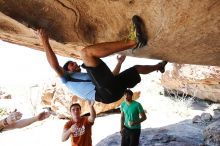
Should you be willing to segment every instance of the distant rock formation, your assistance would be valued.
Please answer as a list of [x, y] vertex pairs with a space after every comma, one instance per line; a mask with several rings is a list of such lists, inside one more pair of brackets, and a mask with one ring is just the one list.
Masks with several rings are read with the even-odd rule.
[[52, 39], [51, 44], [57, 54], [70, 57], [79, 57], [77, 53], [83, 46], [100, 42], [120, 40], [124, 38], [128, 35], [129, 26], [133, 15], [140, 15], [145, 23], [146, 33], [148, 37], [148, 43], [147, 47], [136, 50], [133, 54], [131, 51], [123, 52], [132, 56], [166, 60], [172, 62], [189, 64], [220, 65], [220, 0], [199, 0], [195, 1], [185, 0], [184, 1], [170, 0], [154, 1], [156, 0], [129, 0], [125, 1], [113, 0], [98, 1], [80, 0], [42, 0], [0, 0], [0, 39], [13, 43], [22, 45], [42, 51], [42, 47], [39, 43], [35, 30], [40, 27], [46, 29]]
[[12, 98], [11, 94], [10, 94], [6, 92], [0, 87], [0, 99], [12, 99]]
[[210, 100], [216, 102], [220, 102], [220, 67], [214, 66], [209, 66], [189, 65], [173, 64], [172, 63], [171, 68], [167, 68], [167, 70], [162, 76], [161, 84], [167, 89], [180, 91], [190, 95], [194, 97], [198, 97], [198, 98]]

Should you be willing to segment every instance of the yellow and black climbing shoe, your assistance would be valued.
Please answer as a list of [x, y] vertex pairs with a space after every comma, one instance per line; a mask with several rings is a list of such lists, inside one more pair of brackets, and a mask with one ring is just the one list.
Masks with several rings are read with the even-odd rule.
[[132, 53], [135, 49], [140, 48], [146, 45], [147, 43], [147, 38], [144, 32], [144, 24], [140, 17], [136, 15], [135, 14], [132, 18], [132, 24], [130, 28], [130, 32], [127, 39], [136, 41], [137, 43], [136, 47], [132, 49]]

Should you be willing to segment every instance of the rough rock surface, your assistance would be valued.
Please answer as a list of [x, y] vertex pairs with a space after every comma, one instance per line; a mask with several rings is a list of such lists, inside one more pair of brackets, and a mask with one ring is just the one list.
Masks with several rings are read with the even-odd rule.
[[[156, 129], [151, 128], [143, 129], [141, 133], [140, 140], [140, 146], [175, 146], [196, 146], [204, 144], [203, 141], [202, 132], [201, 128], [195, 125], [191, 124], [191, 122], [189, 121], [183, 121], [183, 122], [159, 128], [154, 128]], [[99, 142], [96, 146], [120, 146], [121, 142], [121, 138], [120, 133], [116, 133], [114, 134], [109, 136]]]
[[209, 113], [202, 113], [201, 116], [201, 120], [205, 122], [208, 122], [212, 120], [212, 115]]
[[197, 115], [193, 117], [192, 122], [193, 123], [201, 123], [202, 122], [201, 117], [202, 116]]
[[[51, 85], [46, 87], [41, 98], [42, 102], [42, 104], [46, 107], [48, 106], [52, 108], [53, 111], [55, 111], [59, 118], [65, 118], [70, 117], [69, 110], [69, 108], [71, 104], [76, 102], [80, 104], [82, 107], [82, 114], [88, 113], [89, 112], [88, 105], [87, 101], [83, 100], [82, 100], [76, 96], [75, 96], [69, 92], [69, 90], [63, 85], [58, 82], [52, 84]], [[96, 102], [94, 106], [96, 110], [97, 115], [98, 114], [102, 112], [105, 112], [109, 110], [118, 108], [124, 99], [122, 97], [122, 99], [116, 102], [109, 104], [105, 104], [98, 102]], [[138, 99], [140, 95], [140, 92], [135, 92], [134, 95], [133, 99]]]
[[171, 64], [170, 68], [162, 75], [162, 84], [166, 89], [181, 91], [192, 96], [197, 97], [203, 99], [211, 100], [215, 102], [220, 102], [220, 67], [214, 66], [207, 66], [191, 65]]
[[212, 120], [213, 118], [211, 114], [209, 113], [202, 113], [201, 116], [197, 115], [193, 117], [192, 122], [192, 123], [205, 124], [209, 124]]
[[220, 146], [220, 120], [219, 120], [215, 122], [206, 127], [203, 132], [204, 138], [206, 144], [212, 146]]
[[201, 116], [198, 116], [198, 115], [193, 118], [192, 121], [196, 126], [201, 127], [201, 128], [203, 132], [203, 137], [205, 145], [210, 146], [220, 146], [220, 113], [219, 104], [211, 104], [209, 108], [209, 112], [202, 113]]
[[218, 107], [213, 110], [214, 112], [213, 113], [214, 115], [213, 119], [220, 119], [220, 106]]
[[42, 1], [36, 0], [0, 0], [0, 39], [10, 42], [30, 47], [36, 49], [42, 50], [36, 34], [33, 30], [39, 27], [46, 28], [52, 40], [51, 43], [56, 53], [65, 56], [74, 57], [78, 57], [77, 52], [84, 46], [90, 44], [106, 41], [112, 41], [122, 39], [128, 34], [128, 30], [131, 17], [136, 14], [142, 16], [148, 37], [148, 46], [138, 50], [132, 54], [130, 50], [125, 53], [139, 57], [152, 58], [156, 59], [167, 60], [171, 62], [193, 64], [216, 65], [220, 65], [220, 0], [197, 0], [193, 1], [189, 0], [180, 1], [172, 0], [167, 1], [163, 0], [127, 0], [123, 1], [115, 0], [82, 0], [78, 1], [70, 0], [46, 0]]
[[[156, 128], [150, 128], [142, 129], [140, 139], [140, 146], [219, 146], [219, 137], [220, 129], [219, 131], [220, 125], [220, 111], [220, 104], [213, 104], [211, 105], [210, 105], [206, 108], [206, 112], [201, 113], [201, 116], [195, 116], [196, 118], [191, 119], [191, 115], [190, 117], [187, 117], [183, 118], [188, 120], [178, 121], [173, 121], [171, 125], [163, 126]], [[100, 141], [96, 146], [120, 146], [121, 142], [121, 136], [119, 132], [116, 133], [108, 136]], [[155, 123], [157, 119], [158, 120], [160, 123], [162, 118], [158, 119], [158, 115], [156, 120], [152, 120], [149, 116], [147, 119]], [[200, 106], [204, 103], [199, 103], [196, 104], [202, 109], [197, 108], [199, 109], [196, 110], [204, 111], [203, 106]], [[174, 118], [174, 115], [167, 116], [167, 120], [170, 119]], [[152, 127], [149, 121], [149, 127]], [[188, 112], [192, 113], [192, 111], [188, 111]], [[154, 114], [156, 113], [152, 113], [150, 114]], [[212, 118], [209, 117], [214, 117]], [[194, 120], [195, 122], [192, 121]]]

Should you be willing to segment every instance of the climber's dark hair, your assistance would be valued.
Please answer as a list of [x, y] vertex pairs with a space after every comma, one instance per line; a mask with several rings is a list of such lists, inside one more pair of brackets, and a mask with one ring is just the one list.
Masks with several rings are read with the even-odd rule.
[[66, 71], [70, 71], [68, 69], [68, 64], [72, 62], [73, 61], [68, 61], [63, 65], [63, 69]]

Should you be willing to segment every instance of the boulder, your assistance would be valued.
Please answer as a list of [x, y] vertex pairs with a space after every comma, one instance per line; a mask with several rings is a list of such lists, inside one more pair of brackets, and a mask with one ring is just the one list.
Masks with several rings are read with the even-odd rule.
[[209, 113], [202, 113], [201, 116], [201, 120], [205, 122], [210, 122], [212, 119], [212, 115]]
[[220, 146], [220, 120], [217, 121], [209, 125], [205, 128], [203, 132], [204, 140], [207, 145], [214, 146]]
[[220, 67], [214, 66], [204, 66], [198, 65], [178, 64], [168, 64], [170, 65], [166, 68], [167, 70], [162, 76], [161, 82], [162, 84], [166, 89], [180, 91], [192, 96], [195, 97], [202, 99], [210, 100], [216, 102], [220, 102]]
[[214, 114], [213, 119], [218, 119], [216, 120], [220, 119], [220, 109], [216, 109], [218, 110], [214, 110]]
[[51, 39], [51, 44], [55, 52], [60, 55], [65, 56], [78, 58], [78, 50], [82, 49], [85, 45], [109, 41], [121, 40], [127, 36], [132, 16], [137, 15], [141, 16], [145, 24], [146, 34], [148, 38], [148, 46], [141, 49], [137, 49], [135, 52], [129, 51], [123, 52], [128, 55], [140, 57], [167, 60], [171, 62], [190, 64], [220, 65], [220, 14], [220, 4], [218, 0], [214, 0], [192, 1], [188, 0], [182, 1], [172, 0], [166, 1], [144, 0], [132, 0], [126, 1], [112, 0], [100, 1], [83, 0], [77, 1], [71, 0], [46, 0], [42, 1], [36, 0], [0, 0], [0, 39], [9, 42], [29, 47], [34, 49], [43, 50], [40, 44], [35, 30], [40, 27], [46, 29]]
[[197, 115], [193, 117], [192, 122], [193, 123], [201, 123], [202, 122], [201, 117], [202, 116]]
[[[203, 146], [204, 144], [203, 140], [201, 127], [191, 124], [187, 121], [185, 121], [178, 123], [158, 128], [150, 128], [142, 129], [139, 141], [139, 145], [142, 146]], [[99, 142], [96, 146], [120, 146], [121, 142], [121, 136], [119, 132], [117, 132], [105, 138]]]

